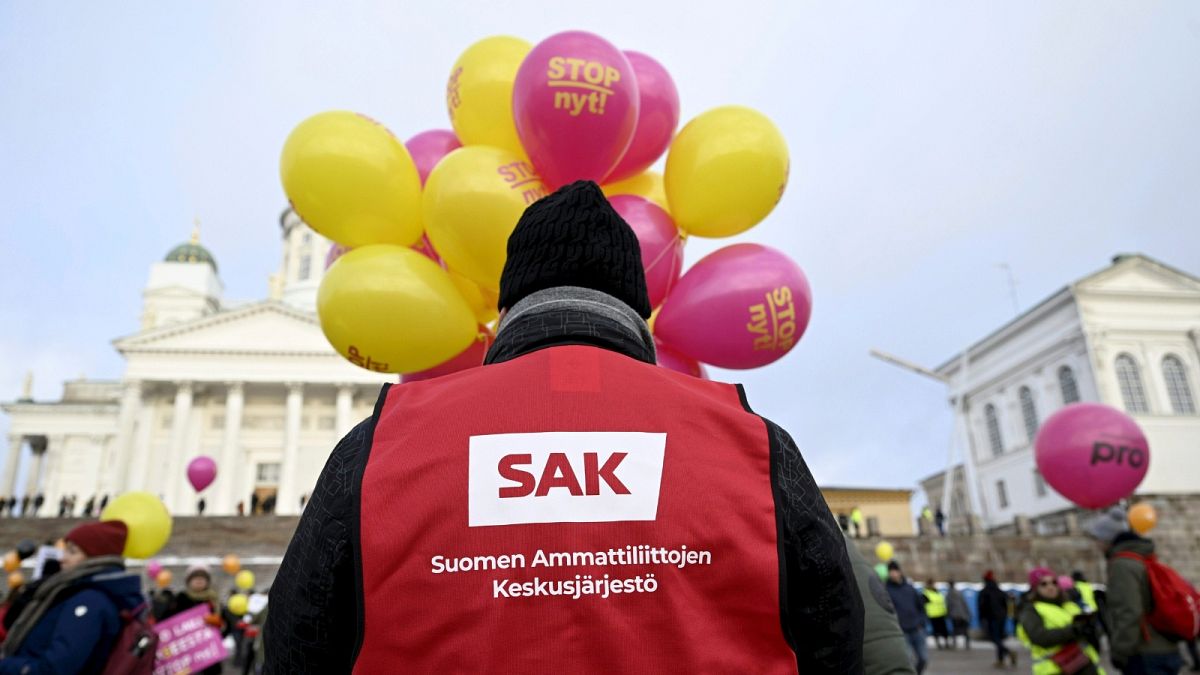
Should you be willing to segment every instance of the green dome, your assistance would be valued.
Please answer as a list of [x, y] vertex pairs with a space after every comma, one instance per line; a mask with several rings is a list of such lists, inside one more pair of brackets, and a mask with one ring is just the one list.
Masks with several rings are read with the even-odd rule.
[[199, 244], [194, 242], [188, 242], [177, 246], [170, 250], [163, 260], [167, 262], [200, 263], [208, 263], [216, 273], [217, 269], [217, 265], [214, 258], [209, 251]]

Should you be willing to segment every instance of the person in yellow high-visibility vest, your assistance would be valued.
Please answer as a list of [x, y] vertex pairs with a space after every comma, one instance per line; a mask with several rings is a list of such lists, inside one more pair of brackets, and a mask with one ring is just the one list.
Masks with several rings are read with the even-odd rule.
[[1105, 671], [1101, 668], [1099, 653], [1089, 643], [1089, 637], [1096, 631], [1094, 615], [1083, 612], [1077, 604], [1067, 599], [1052, 571], [1044, 567], [1032, 569], [1029, 576], [1031, 589], [1018, 617], [1017, 638], [1031, 650], [1033, 675], [1059, 675], [1065, 673], [1076, 675], [1104, 675]]
[[922, 591], [924, 598], [926, 614], [931, 624], [936, 646], [940, 650], [948, 647], [950, 642], [950, 634], [947, 622], [948, 609], [945, 597], [936, 589], [933, 579], [928, 579]]
[[850, 519], [854, 529], [854, 536], [857, 538], [861, 538], [866, 536], [865, 518], [860, 508], [856, 506], [851, 511]]

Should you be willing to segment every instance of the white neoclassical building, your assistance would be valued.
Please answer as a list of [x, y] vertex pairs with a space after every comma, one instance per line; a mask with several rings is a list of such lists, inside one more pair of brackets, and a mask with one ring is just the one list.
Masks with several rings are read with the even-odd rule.
[[[1032, 442], [1042, 420], [1064, 405], [1075, 401], [1098, 401], [1129, 412], [1147, 434], [1152, 459], [1138, 494], [1200, 496], [1200, 403], [1196, 387], [1200, 384], [1200, 279], [1140, 254], [1115, 256], [1110, 266], [1068, 285], [935, 369], [947, 381], [966, 450], [961, 467], [956, 469], [949, 518], [961, 522], [966, 508], [979, 515], [987, 529], [1008, 526], [1019, 516], [1033, 519], [1067, 511], [1072, 505], [1044, 482], [1036, 469]], [[932, 503], [941, 503], [943, 473], [922, 482]]]
[[225, 301], [216, 262], [194, 234], [191, 241], [172, 249], [162, 262], [153, 263], [143, 295], [141, 327], [113, 343], [126, 362], [121, 380], [78, 380], [65, 383], [61, 401], [33, 401], [28, 394], [1, 407], [10, 417], [8, 452], [0, 479], [0, 496], [44, 495], [40, 515], [56, 515], [60, 497], [76, 495], [76, 514], [88, 499], [140, 489], [161, 495], [174, 514], [195, 514], [198, 498], [185, 476], [189, 460], [204, 454], [217, 460], [218, 478], [204, 493], [208, 514], [233, 514], [240, 501], [248, 511], [254, 494], [260, 502], [274, 494], [277, 513], [297, 513], [302, 495], [310, 491], [333, 445], [349, 428], [370, 414], [381, 384], [390, 377], [358, 368], [342, 359], [325, 340], [315, 314], [315, 296], [331, 244], [308, 228], [290, 209], [279, 218], [283, 244], [282, 262], [266, 300], [236, 304]]

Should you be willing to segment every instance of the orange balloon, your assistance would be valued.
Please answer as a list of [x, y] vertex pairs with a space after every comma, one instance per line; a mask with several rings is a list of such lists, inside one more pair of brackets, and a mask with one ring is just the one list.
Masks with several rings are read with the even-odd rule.
[[18, 571], [9, 574], [8, 579], [8, 586], [10, 589], [19, 587], [25, 583], [25, 579], [22, 573]]
[[223, 558], [222, 567], [225, 572], [232, 575], [237, 573], [241, 568], [240, 558], [234, 554], [228, 554]]
[[14, 572], [20, 567], [20, 559], [18, 553], [11, 551], [4, 555], [4, 570], [7, 572]]
[[170, 585], [173, 577], [172, 573], [168, 570], [161, 570], [155, 579], [156, 585], [160, 588], [165, 588]]
[[1128, 518], [1131, 528], [1139, 535], [1147, 533], [1155, 527], [1157, 523], [1157, 513], [1153, 506], [1145, 502], [1134, 505], [1128, 513]]

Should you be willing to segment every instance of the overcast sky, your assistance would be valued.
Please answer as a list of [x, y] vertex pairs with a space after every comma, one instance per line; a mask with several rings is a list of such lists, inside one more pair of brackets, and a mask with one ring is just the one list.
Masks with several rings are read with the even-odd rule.
[[487, 35], [509, 33], [535, 42], [562, 29], [585, 29], [658, 58], [675, 77], [685, 120], [717, 104], [751, 105], [774, 119], [788, 140], [792, 161], [789, 189], [768, 221], [732, 240], [689, 240], [688, 263], [728, 242], [757, 241], [785, 250], [807, 271], [816, 297], [809, 333], [787, 358], [764, 369], [718, 375], [747, 383], [751, 405], [792, 431], [822, 484], [908, 487], [943, 466], [952, 423], [944, 387], [868, 358], [870, 346], [935, 366], [1015, 315], [1002, 262], [1012, 266], [1022, 310], [1124, 251], [1139, 251], [1197, 275], [1200, 269], [1200, 2], [985, 2], [865, 3], [608, 1], [600, 3], [439, 2], [0, 3], [0, 401], [17, 398], [25, 370], [34, 370], [36, 398], [56, 400], [66, 378], [120, 378], [124, 366], [109, 341], [135, 331], [149, 265], [186, 238], [197, 215], [230, 299], [262, 299], [281, 255], [277, 217], [286, 202], [276, 173], [279, 150], [290, 129], [309, 114], [336, 107], [368, 113], [402, 137], [447, 124], [443, 91], [450, 66], [465, 46]]

